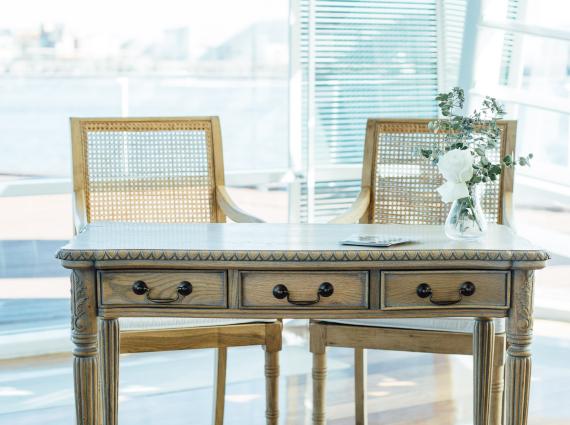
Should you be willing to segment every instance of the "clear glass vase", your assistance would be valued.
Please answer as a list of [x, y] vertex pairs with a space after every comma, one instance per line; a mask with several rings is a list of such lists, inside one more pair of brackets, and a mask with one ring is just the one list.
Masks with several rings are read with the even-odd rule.
[[445, 233], [450, 239], [459, 240], [475, 240], [480, 238], [486, 233], [487, 227], [487, 223], [480, 202], [484, 192], [484, 184], [478, 184], [471, 187], [469, 191], [471, 196], [459, 199], [453, 202], [445, 223]]

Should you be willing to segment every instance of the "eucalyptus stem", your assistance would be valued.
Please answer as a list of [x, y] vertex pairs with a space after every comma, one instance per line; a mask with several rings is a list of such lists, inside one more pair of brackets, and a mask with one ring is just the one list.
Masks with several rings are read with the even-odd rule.
[[478, 215], [476, 214], [474, 202], [472, 196], [470, 196], [466, 199], [468, 199], [469, 205], [471, 209], [471, 212], [475, 222], [477, 225], [480, 231], [483, 231], [481, 223], [479, 222]]

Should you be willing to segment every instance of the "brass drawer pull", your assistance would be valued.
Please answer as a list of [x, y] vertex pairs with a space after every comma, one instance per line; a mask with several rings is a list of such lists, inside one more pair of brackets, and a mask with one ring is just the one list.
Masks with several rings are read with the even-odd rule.
[[187, 281], [183, 281], [178, 285], [177, 290], [177, 294], [176, 298], [152, 298], [150, 295], [151, 290], [148, 288], [147, 284], [143, 281], [140, 280], [133, 283], [132, 290], [135, 294], [140, 295], [145, 295], [147, 300], [151, 302], [159, 304], [163, 304], [172, 303], [178, 301], [182, 297], [184, 297], [192, 293], [193, 288], [191, 283]]
[[294, 300], [290, 298], [290, 294], [287, 287], [285, 285], [281, 284], [276, 285], [273, 289], [273, 296], [278, 299], [286, 298], [289, 303], [294, 305], [303, 306], [307, 306], [316, 304], [320, 301], [321, 297], [330, 297], [334, 293], [334, 289], [333, 285], [329, 282], [323, 282], [319, 287], [317, 293], [317, 298], [313, 300]]
[[416, 290], [417, 295], [421, 298], [425, 298], [429, 297], [430, 303], [440, 306], [446, 306], [453, 305], [458, 303], [462, 300], [463, 296], [472, 296], [475, 292], [475, 285], [471, 282], [464, 282], [461, 286], [459, 290], [459, 298], [455, 300], [445, 301], [438, 301], [433, 299], [433, 292], [429, 284], [425, 283], [421, 283]]

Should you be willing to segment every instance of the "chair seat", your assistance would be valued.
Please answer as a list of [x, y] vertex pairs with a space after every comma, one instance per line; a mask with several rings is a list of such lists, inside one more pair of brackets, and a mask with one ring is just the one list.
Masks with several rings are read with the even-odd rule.
[[[463, 333], [473, 333], [475, 321], [473, 318], [462, 318], [440, 318], [418, 319], [413, 318], [391, 319], [336, 319], [318, 320], [321, 322], [348, 325], [357, 326], [380, 327], [420, 330], [442, 331], [446, 332]], [[494, 319], [495, 325], [495, 333], [505, 333], [505, 319]]]
[[152, 317], [134, 318], [119, 318], [119, 327], [121, 331], [147, 330], [158, 329], [189, 328], [205, 327], [226, 326], [241, 324], [258, 323], [272, 323], [276, 320], [256, 319], [236, 319], [214, 318], [156, 318]]

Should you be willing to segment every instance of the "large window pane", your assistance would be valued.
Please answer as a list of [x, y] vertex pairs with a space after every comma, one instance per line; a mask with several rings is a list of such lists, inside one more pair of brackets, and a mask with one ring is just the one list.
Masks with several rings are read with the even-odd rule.
[[[0, 173], [48, 176], [70, 175], [68, 116], [87, 116], [220, 115], [228, 170], [286, 168], [288, 164], [287, 146], [288, 58], [288, 3], [277, 0], [252, 0], [238, 3], [227, 0], [216, 0], [200, 5], [200, 14], [192, 13], [192, 3], [176, 0], [165, 0], [157, 7], [141, 7], [139, 2], [105, 0], [89, 5], [89, 14], [83, 9], [88, 5], [68, 0], [51, 1], [49, 8], [42, 2], [23, 0], [3, 11], [0, 17], [0, 126], [3, 130], [0, 136]], [[37, 154], [22, 161], [30, 151]], [[136, 12], [136, 19], [124, 19]]]

